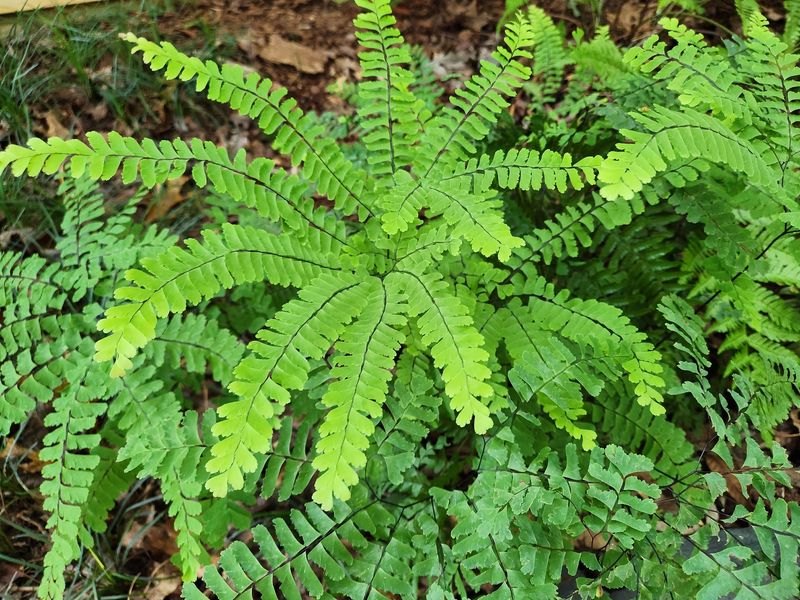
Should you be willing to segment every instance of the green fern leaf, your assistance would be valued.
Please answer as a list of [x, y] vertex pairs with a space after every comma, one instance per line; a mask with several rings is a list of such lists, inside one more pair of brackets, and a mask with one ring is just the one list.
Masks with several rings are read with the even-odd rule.
[[275, 284], [300, 286], [310, 281], [318, 274], [338, 269], [338, 262], [333, 255], [295, 239], [280, 238], [265, 231], [233, 225], [224, 225], [221, 235], [205, 230], [202, 243], [192, 239], [186, 240], [186, 249], [172, 248], [162, 255], [145, 259], [140, 263], [147, 271], [133, 270], [126, 272], [126, 278], [135, 285], [117, 289], [116, 298], [130, 301], [110, 308], [97, 327], [110, 335], [97, 342], [96, 359], [102, 361], [115, 360], [111, 375], [120, 376], [132, 367], [131, 358], [156, 335], [157, 318], [184, 311], [188, 304], [196, 304], [215, 295], [221, 289], [249, 282], [268, 279]]
[[372, 420], [381, 416], [396, 353], [405, 337], [399, 331], [405, 324], [405, 297], [397, 286], [371, 280], [362, 293], [367, 294], [363, 311], [353, 325], [349, 327], [336, 348], [338, 352], [330, 375], [336, 379], [329, 387], [322, 399], [323, 404], [329, 408], [320, 427], [320, 438], [316, 446], [317, 453], [313, 465], [321, 472], [315, 483], [314, 501], [327, 510], [332, 509], [334, 497], [346, 502], [350, 497], [350, 488], [360, 480], [354, 470], [366, 466], [365, 452], [375, 428]]
[[256, 455], [270, 450], [275, 423], [290, 398], [289, 389], [302, 389], [310, 370], [309, 359], [320, 359], [339, 336], [350, 319], [361, 311], [367, 298], [362, 281], [356, 276], [323, 276], [301, 290], [299, 298], [291, 301], [259, 332], [258, 337], [249, 347], [250, 352], [233, 371], [235, 379], [228, 388], [240, 398], [221, 407], [218, 414], [223, 418], [214, 427], [213, 432], [221, 438], [212, 448], [213, 457], [206, 466], [212, 476], [205, 485], [217, 496], [225, 496], [229, 488], [240, 489], [244, 484], [243, 474], [257, 469]]
[[441, 368], [447, 394], [451, 399], [451, 406], [457, 414], [457, 423], [463, 427], [472, 421], [476, 433], [485, 433], [492, 423], [487, 403], [493, 392], [486, 380], [491, 375], [486, 363], [489, 354], [483, 349], [483, 337], [475, 330], [464, 306], [448, 289], [447, 285], [439, 276], [431, 274], [420, 275], [407, 271], [397, 273], [409, 298], [409, 316], [420, 315], [418, 321], [422, 344], [430, 349], [436, 367]]

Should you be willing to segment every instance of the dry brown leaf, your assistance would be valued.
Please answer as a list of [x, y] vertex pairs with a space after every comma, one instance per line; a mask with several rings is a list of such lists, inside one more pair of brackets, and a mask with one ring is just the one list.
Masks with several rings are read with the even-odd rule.
[[181, 578], [180, 573], [174, 565], [169, 561], [165, 561], [156, 565], [150, 576], [150, 582], [143, 591], [143, 597], [149, 600], [160, 600], [172, 596], [179, 597], [181, 584]]
[[46, 133], [47, 137], [56, 137], [65, 138], [69, 136], [69, 130], [61, 123], [57, 114], [53, 110], [49, 110], [44, 115], [46, 123]]
[[[178, 552], [178, 548], [176, 540], [176, 533], [171, 523], [159, 522], [151, 526], [147, 524], [133, 523], [123, 536], [121, 542], [125, 546], [132, 549], [141, 549], [153, 555], [160, 556], [166, 558], [170, 557]], [[144, 533], [141, 532], [145, 529]]]
[[744, 494], [740, 481], [733, 475], [725, 462], [715, 454], [710, 452], [705, 455], [706, 463], [709, 469], [722, 475], [726, 481], [728, 492], [732, 499], [738, 504], [748, 507], [752, 507], [751, 504]]
[[160, 196], [152, 201], [148, 208], [145, 218], [145, 223], [152, 223], [164, 217], [172, 208], [186, 200], [186, 196], [182, 192], [183, 185], [189, 180], [189, 176], [182, 176], [169, 181], [164, 185], [163, 192]]
[[14, 438], [8, 437], [0, 451], [0, 460], [5, 460], [7, 457], [21, 459], [20, 463], [16, 468], [23, 473], [40, 473], [45, 463], [39, 459], [39, 453], [14, 443]]
[[318, 74], [323, 72], [329, 56], [327, 51], [313, 49], [308, 47], [285, 39], [278, 35], [272, 35], [267, 46], [259, 50], [258, 55], [266, 61], [289, 65], [304, 73]]
[[0, 249], [6, 249], [9, 245], [14, 237], [18, 237], [24, 242], [28, 241], [33, 239], [35, 232], [32, 228], [18, 228], [6, 230], [0, 233]]
[[605, 535], [601, 533], [594, 533], [587, 529], [586, 529], [573, 541], [576, 548], [592, 550], [601, 550], [607, 547], [609, 542]]

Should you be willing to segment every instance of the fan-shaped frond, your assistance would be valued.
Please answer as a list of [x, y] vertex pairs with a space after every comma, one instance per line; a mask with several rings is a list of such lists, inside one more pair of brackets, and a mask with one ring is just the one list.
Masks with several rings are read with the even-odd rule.
[[249, 282], [266, 280], [279, 285], [302, 286], [321, 273], [338, 270], [338, 262], [330, 247], [315, 247], [306, 241], [276, 236], [263, 230], [227, 224], [219, 234], [207, 230], [203, 232], [203, 243], [193, 239], [186, 240], [186, 248], [173, 247], [161, 255], [142, 259], [141, 264], [145, 270], [134, 269], [127, 272], [125, 278], [134, 285], [119, 288], [114, 296], [128, 302], [110, 307], [97, 327], [109, 335], [97, 342], [96, 360], [115, 360], [112, 375], [118, 376], [130, 369], [132, 356], [155, 337], [157, 320], [173, 313], [183, 312], [188, 304], [195, 304], [212, 297], [222, 289]]
[[332, 506], [334, 497], [345, 502], [350, 496], [349, 489], [360, 480], [356, 471], [366, 465], [365, 453], [375, 428], [372, 419], [380, 418], [397, 352], [405, 336], [399, 331], [405, 326], [405, 298], [400, 289], [390, 281], [385, 284], [379, 281], [369, 281], [370, 289], [362, 312], [336, 345], [337, 353], [331, 375], [336, 380], [330, 384], [321, 401], [328, 409], [319, 430], [320, 438], [316, 445], [317, 454], [312, 465], [321, 472], [315, 484], [314, 500], [328, 511]]
[[303, 175], [316, 184], [318, 192], [335, 201], [337, 208], [346, 214], [358, 213], [361, 218], [373, 214], [371, 208], [365, 204], [363, 197], [366, 178], [344, 155], [335, 140], [323, 136], [324, 129], [309, 115], [303, 113], [294, 99], [286, 97], [286, 88], [273, 86], [272, 81], [253, 72], [246, 74], [241, 66], [230, 64], [218, 65], [214, 62], [184, 55], [168, 42], [155, 43], [129, 33], [124, 38], [133, 45], [132, 53], [142, 52], [143, 61], [154, 71], [162, 71], [167, 80], [196, 81], [196, 91], [205, 91], [209, 99], [230, 105], [234, 109], [258, 122], [259, 127], [271, 136], [273, 146], [277, 151], [290, 156], [294, 165], [303, 165]]
[[225, 496], [229, 488], [240, 489], [244, 482], [243, 475], [257, 469], [256, 455], [270, 451], [276, 420], [290, 399], [290, 389], [302, 389], [310, 369], [309, 360], [322, 358], [342, 332], [346, 323], [363, 309], [368, 296], [365, 284], [354, 276], [326, 276], [319, 278], [301, 290], [298, 298], [288, 302], [276, 316], [257, 334], [258, 339], [250, 344], [249, 352], [234, 370], [235, 379], [228, 388], [240, 398], [221, 407], [218, 412], [222, 419], [212, 429], [220, 439], [212, 448], [213, 457], [206, 466], [212, 475], [206, 485], [217, 496]]

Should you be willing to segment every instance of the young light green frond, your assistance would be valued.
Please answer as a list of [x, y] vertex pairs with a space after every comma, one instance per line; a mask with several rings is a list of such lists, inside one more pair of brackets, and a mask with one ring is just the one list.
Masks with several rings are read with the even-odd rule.
[[610, 153], [600, 166], [598, 178], [601, 183], [601, 194], [608, 199], [630, 198], [659, 173], [668, 169], [669, 162], [681, 159], [703, 159], [710, 162], [726, 165], [734, 172], [746, 175], [751, 183], [773, 190], [777, 188], [775, 172], [764, 159], [770, 156], [761, 151], [754, 142], [730, 130], [718, 120], [685, 107], [679, 112], [656, 105], [648, 113], [635, 113], [635, 118], [645, 128], [644, 132], [626, 130], [622, 133], [632, 141], [618, 144], [618, 150]]
[[471, 422], [476, 433], [485, 433], [492, 424], [488, 403], [494, 392], [487, 381], [492, 371], [485, 365], [489, 357], [483, 346], [483, 336], [475, 329], [465, 306], [437, 273], [421, 274], [398, 270], [397, 275], [409, 299], [409, 316], [419, 315], [417, 322], [421, 336], [421, 343], [430, 350], [436, 367], [441, 369], [447, 395], [451, 398], [451, 406], [456, 413], [458, 425], [465, 426]]
[[420, 141], [417, 159], [414, 164], [414, 171], [426, 178], [436, 166], [466, 159], [477, 150], [474, 143], [484, 138], [502, 110], [508, 106], [508, 99], [530, 76], [530, 69], [519, 61], [532, 55], [525, 49], [533, 44], [533, 32], [529, 23], [522, 19], [507, 24], [505, 45], [498, 47], [492, 55], [495, 62], [482, 61], [479, 72], [469, 80], [451, 96], [450, 101], [453, 106], [444, 108], [442, 114], [435, 117]]
[[255, 281], [267, 281], [279, 285], [300, 287], [322, 273], [339, 270], [334, 247], [313, 247], [310, 241], [287, 237], [280, 237], [263, 230], [226, 224], [221, 235], [205, 229], [202, 243], [192, 239], [186, 240], [186, 248], [175, 247], [160, 255], [143, 259], [141, 263], [144, 270], [132, 269], [125, 274], [132, 285], [119, 288], [115, 294], [116, 299], [129, 301], [109, 308], [97, 327], [108, 336], [97, 342], [96, 360], [114, 360], [112, 376], [118, 376], [131, 369], [131, 358], [154, 337], [157, 319], [185, 311], [187, 305], [194, 305], [217, 294], [220, 290]]
[[361, 219], [373, 214], [371, 208], [365, 204], [362, 197], [367, 179], [344, 155], [336, 142], [328, 137], [323, 137], [324, 129], [309, 115], [304, 115], [294, 99], [286, 97], [287, 91], [284, 87], [273, 87], [272, 81], [255, 73], [246, 74], [241, 66], [232, 64], [219, 65], [209, 60], [204, 61], [183, 54], [168, 42], [154, 43], [128, 32], [123, 38], [133, 44], [132, 53], [141, 52], [144, 61], [154, 71], [164, 71], [163, 75], [167, 80], [195, 81], [198, 93], [205, 90], [208, 98], [225, 104], [257, 121], [260, 128], [270, 135], [274, 149], [290, 157], [294, 166], [303, 165], [303, 176], [316, 184], [318, 192], [333, 200], [337, 208], [346, 214], [358, 213]]
[[418, 102], [411, 90], [415, 78], [408, 68], [411, 58], [391, 10], [390, 0], [356, 0], [357, 5], [363, 10], [354, 21], [357, 28], [356, 37], [365, 50], [359, 53], [363, 76], [359, 84], [359, 98], [361, 105], [358, 111], [365, 134], [362, 140], [368, 152], [367, 158], [374, 176], [379, 177], [392, 175], [399, 167], [409, 164], [413, 157], [410, 147], [413, 141], [412, 136], [418, 132], [417, 116], [420, 109]]
[[91, 538], [86, 535], [83, 512], [100, 458], [89, 451], [101, 441], [98, 433], [88, 433], [93, 430], [97, 420], [106, 410], [105, 404], [98, 402], [98, 391], [103, 391], [102, 380], [105, 374], [93, 364], [89, 355], [91, 343], [87, 339], [88, 345], [84, 344], [85, 355], [75, 352], [68, 362], [64, 361], [60, 372], [61, 378], [74, 383], [53, 402], [54, 411], [43, 420], [49, 431], [43, 441], [44, 447], [39, 454], [39, 459], [47, 463], [42, 470], [44, 481], [40, 487], [44, 497], [43, 508], [51, 514], [46, 526], [51, 530], [51, 546], [44, 559], [44, 570], [38, 596], [47, 600], [61, 598], [65, 587], [65, 573], [69, 564], [80, 556], [80, 543], [90, 543]]
[[347, 322], [362, 310], [367, 297], [362, 280], [344, 273], [338, 276], [323, 275], [300, 291], [299, 298], [290, 301], [257, 335], [258, 339], [250, 344], [249, 352], [234, 370], [234, 380], [228, 387], [239, 399], [221, 406], [218, 412], [221, 418], [212, 430], [220, 439], [212, 448], [213, 457], [206, 466], [212, 476], [205, 485], [217, 496], [226, 496], [228, 489], [241, 489], [244, 475], [257, 469], [256, 455], [268, 452], [272, 445], [272, 434], [284, 406], [290, 401], [290, 390], [301, 390], [306, 382], [310, 368], [309, 360], [321, 359], [341, 334]]
[[366, 451], [375, 428], [372, 420], [381, 417], [397, 352], [405, 337], [401, 330], [405, 326], [407, 309], [404, 295], [395, 277], [386, 281], [372, 280], [362, 286], [362, 293], [366, 295], [362, 311], [354, 323], [349, 326], [336, 346], [337, 353], [331, 375], [335, 380], [329, 386], [321, 401], [328, 409], [319, 430], [320, 438], [316, 445], [317, 454], [312, 465], [321, 472], [315, 483], [314, 501], [327, 510], [332, 509], [334, 497], [345, 502], [350, 498], [350, 489], [360, 480], [357, 471], [366, 465]]
[[[462, 89], [457, 90], [451, 98], [452, 107], [448, 107], [430, 123], [420, 141], [413, 170], [421, 176], [423, 180], [415, 180], [407, 173], [399, 172], [400, 177], [388, 196], [382, 199], [381, 205], [385, 212], [381, 217], [384, 228], [390, 234], [406, 230], [426, 202], [426, 192], [422, 188], [424, 180], [442, 163], [442, 173], [446, 172], [443, 166], [468, 159], [468, 155], [477, 151], [474, 143], [484, 138], [500, 113], [509, 103], [503, 96], [511, 96], [530, 75], [530, 70], [518, 61], [523, 58], [529, 58], [530, 54], [524, 49], [532, 44], [530, 26], [526, 21], [518, 20], [507, 26], [507, 47], [499, 47], [492, 56], [498, 64], [483, 61], [480, 72], [467, 81]], [[442, 175], [433, 179], [440, 180]]]
[[523, 240], [513, 236], [504, 219], [501, 201], [494, 190], [481, 191], [473, 188], [469, 180], [461, 180], [445, 185], [434, 184], [427, 190], [428, 204], [432, 216], [440, 214], [451, 229], [450, 235], [456, 239], [467, 239], [475, 252], [488, 256], [497, 255], [500, 261], [508, 260], [513, 249], [523, 245]]
[[659, 22], [673, 40], [669, 46], [656, 35], [651, 36], [642, 45], [631, 48], [625, 55], [625, 63], [631, 68], [642, 72], [657, 81], [667, 81], [667, 88], [677, 93], [680, 103], [704, 113], [707, 106], [714, 114], [726, 120], [740, 119], [746, 123], [752, 120], [751, 112], [759, 112], [759, 107], [737, 82], [737, 73], [731, 60], [720, 49], [707, 47], [702, 35], [689, 29], [674, 19], [663, 19]]

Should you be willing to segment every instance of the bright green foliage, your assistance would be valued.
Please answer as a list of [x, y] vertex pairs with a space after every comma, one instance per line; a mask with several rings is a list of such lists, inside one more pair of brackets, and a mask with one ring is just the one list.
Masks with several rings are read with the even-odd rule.
[[[800, 261], [797, 160], [798, 70], [789, 23], [783, 39], [770, 32], [754, 3], [739, 3], [746, 36], [718, 47], [673, 20], [664, 20], [662, 33], [625, 52], [615, 46], [606, 27], [567, 45], [560, 25], [534, 6], [509, 19], [500, 46], [446, 103], [439, 103], [421, 55], [403, 42], [388, 0], [356, 0], [362, 79], [346, 96], [356, 104], [346, 127], [350, 143], [336, 141], [329, 118], [303, 112], [285, 89], [240, 67], [191, 58], [167, 43], [125, 36], [152, 69], [254, 119], [293, 169], [197, 140], [163, 142], [89, 133], [84, 140], [36, 140], [0, 151], [0, 169], [15, 175], [64, 174], [67, 211], [54, 256], [0, 253], [0, 434], [13, 432], [39, 404], [49, 403], [42, 490], [53, 536], [40, 595], [61, 598], [73, 562], [103, 528], [117, 496], [136, 478], [157, 479], [176, 533], [185, 598], [556, 598], [567, 584], [583, 599], [627, 588], [643, 598], [792, 598], [798, 596], [798, 505], [786, 499], [792, 465], [774, 430], [799, 403]], [[201, 234], [177, 244], [163, 232], [134, 224], [132, 204], [107, 218], [96, 185], [117, 175], [148, 190], [185, 175], [212, 197]], [[533, 99], [522, 131], [503, 113], [519, 97]], [[229, 544], [215, 563], [209, 551]]]

